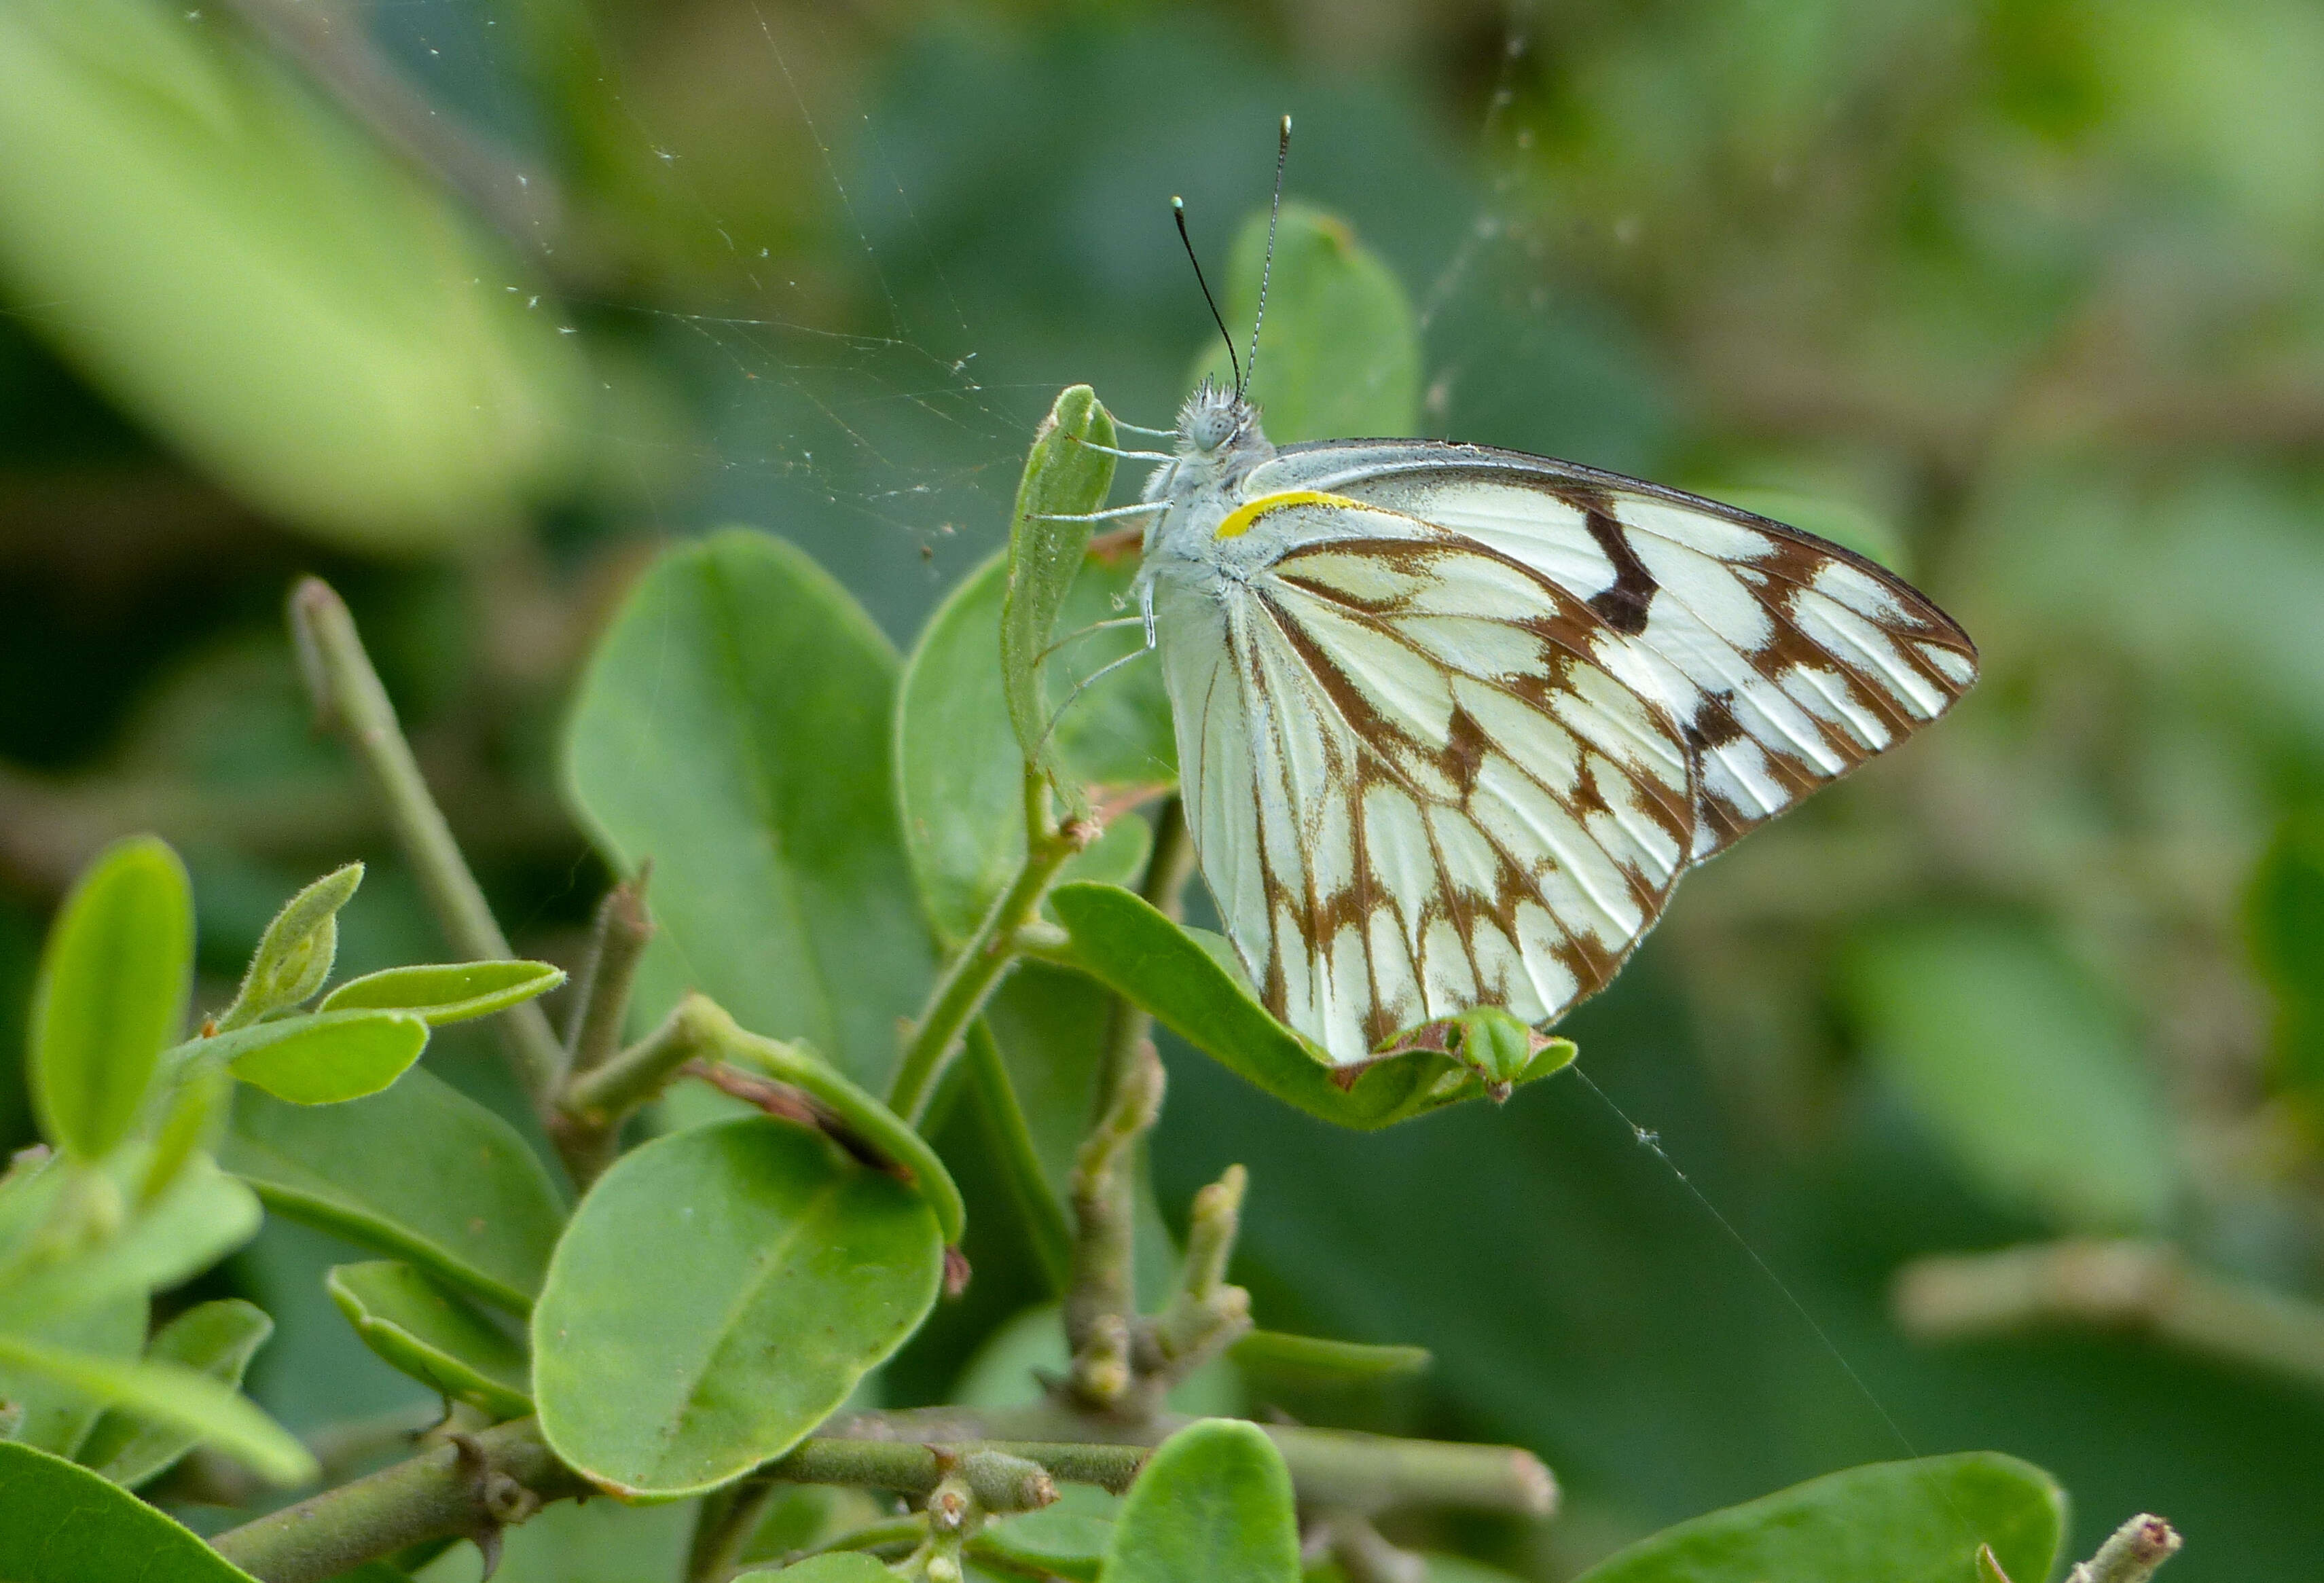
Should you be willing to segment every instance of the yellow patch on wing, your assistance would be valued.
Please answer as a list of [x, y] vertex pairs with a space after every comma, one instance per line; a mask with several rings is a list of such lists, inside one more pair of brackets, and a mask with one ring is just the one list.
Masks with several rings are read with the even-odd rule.
[[1241, 505], [1223, 518], [1213, 537], [1221, 540], [1238, 537], [1251, 529], [1263, 515], [1280, 509], [1299, 506], [1323, 506], [1376, 511], [1382, 508], [1345, 496], [1314, 490], [1296, 490], [1266, 494]]

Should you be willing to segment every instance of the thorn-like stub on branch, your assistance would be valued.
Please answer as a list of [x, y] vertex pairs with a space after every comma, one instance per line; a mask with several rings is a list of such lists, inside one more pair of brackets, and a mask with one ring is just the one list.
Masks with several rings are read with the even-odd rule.
[[959, 1477], [984, 1512], [999, 1515], [1038, 1510], [1056, 1502], [1059, 1493], [1054, 1477], [1038, 1462], [991, 1449], [966, 1451], [959, 1460]]
[[339, 722], [332, 703], [334, 692], [318, 625], [321, 621], [347, 619], [346, 607], [334, 590], [318, 577], [308, 576], [295, 584], [288, 601], [288, 612], [298, 668], [313, 709], [313, 724], [318, 731], [336, 730]]
[[1123, 1314], [1113, 1312], [1097, 1315], [1091, 1323], [1087, 1340], [1074, 1359], [1071, 1380], [1072, 1393], [1084, 1404], [1100, 1411], [1111, 1411], [1123, 1401], [1133, 1382], [1129, 1321]]
[[2150, 1514], [2142, 1514], [2125, 1523], [2108, 1538], [2091, 1560], [2076, 1565], [2067, 1583], [2145, 1583], [2184, 1544], [2181, 1537], [2166, 1520]]

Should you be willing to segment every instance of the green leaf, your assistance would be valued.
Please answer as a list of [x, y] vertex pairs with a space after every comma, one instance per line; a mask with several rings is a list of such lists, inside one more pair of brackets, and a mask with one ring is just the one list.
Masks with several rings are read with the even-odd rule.
[[539, 1290], [565, 1215], [558, 1191], [530, 1148], [507, 1123], [420, 1068], [382, 1093], [337, 1107], [293, 1106], [246, 1087], [239, 1091], [220, 1162], [256, 1190], [273, 1211], [418, 1265], [429, 1273], [495, 1304], [523, 1311]]
[[[1094, 523], [1047, 519], [1093, 512], [1106, 502], [1116, 469], [1116, 458], [1083, 442], [1115, 447], [1119, 439], [1111, 419], [1087, 385], [1074, 385], [1062, 391], [1035, 435], [1016, 498], [1007, 553], [1006, 589], [1000, 628], [1001, 662], [1008, 712], [1024, 759], [1058, 783], [1048, 727], [1050, 705], [1043, 680], [1047, 649], [1067, 596], [1086, 556]], [[1077, 783], [1060, 782], [1069, 799], [1081, 796]]]
[[[274, 1322], [262, 1309], [236, 1298], [203, 1302], [181, 1313], [154, 1335], [145, 1350], [145, 1358], [190, 1367], [230, 1388], [239, 1386], [249, 1361], [272, 1331]], [[167, 1470], [198, 1442], [198, 1437], [182, 1426], [152, 1422], [122, 1411], [105, 1413], [75, 1451], [75, 1459], [115, 1484], [132, 1489]]]
[[162, 1106], [159, 1123], [154, 1129], [154, 1142], [137, 1195], [140, 1203], [150, 1201], [168, 1191], [196, 1155], [214, 1152], [220, 1141], [231, 1105], [234, 1083], [228, 1073], [208, 1063], [196, 1063], [180, 1067]]
[[194, 924], [189, 882], [177, 855], [156, 836], [138, 836], [109, 846], [79, 877], [52, 925], [42, 960], [31, 1017], [30, 1088], [44, 1135], [68, 1154], [88, 1159], [105, 1154], [129, 1134], [150, 1085], [161, 1051], [177, 1035], [190, 987]]
[[2040, 1211], [2079, 1229], [2152, 1228], [2167, 1216], [2180, 1180], [2175, 1139], [2125, 1014], [2048, 937], [2020, 927], [1955, 918], [1877, 933], [1859, 943], [1848, 964], [1847, 988], [1869, 1052], [1882, 1072], [1901, 1088], [1974, 1183], [2003, 1205]]
[[[1320, 1053], [1264, 1010], [1233, 966], [1231, 948], [1222, 939], [1178, 925], [1134, 894], [1113, 887], [1076, 883], [1054, 891], [1049, 905], [1071, 934], [1071, 947], [1061, 958], [1145, 1008], [1167, 1026], [1256, 1086], [1323, 1119], [1361, 1130], [1379, 1127], [1485, 1093], [1480, 1074], [1452, 1057], [1417, 1050], [1368, 1063], [1351, 1085], [1342, 1088]], [[1569, 1041], [1552, 1039], [1516, 1081], [1533, 1082], [1563, 1067], [1576, 1053]]]
[[409, 966], [388, 969], [347, 981], [331, 990], [321, 1004], [323, 1012], [361, 1008], [404, 1009], [419, 1014], [433, 1027], [496, 1013], [558, 988], [566, 981], [566, 972], [549, 963], [529, 961], [502, 961]]
[[625, 874], [650, 857], [657, 934], [641, 976], [641, 1011], [659, 1014], [690, 986], [714, 998], [744, 1026], [773, 1037], [809, 1039], [864, 1088], [882, 1091], [899, 1056], [898, 1021], [917, 1013], [931, 976], [932, 954], [903, 852], [889, 764], [897, 659], [883, 637], [844, 590], [798, 548], [765, 534], [733, 529], [666, 554], [641, 581], [592, 658], [566, 735], [567, 780], [574, 807], [611, 863]]
[[933, 1304], [943, 1275], [943, 1240], [927, 1201], [890, 1177], [858, 1164], [826, 1139], [759, 1117], [668, 1135], [625, 1155], [592, 1187], [558, 1246], [532, 1321], [535, 1393], [544, 1434], [559, 1457], [623, 1497], [669, 1498], [709, 1489], [790, 1449], [911, 1334]]
[[286, 1101], [308, 1106], [337, 1104], [375, 1094], [391, 1086], [417, 1061], [429, 1037], [429, 1023], [408, 1011], [328, 1010], [263, 1022], [191, 1045], [196, 1055], [223, 1056], [234, 1076]]
[[[47, 1374], [0, 1365], [0, 1403], [9, 1404], [20, 1415], [12, 1438], [65, 1457], [72, 1454], [104, 1414], [104, 1402]], [[12, 1322], [5, 1328], [22, 1338], [83, 1355], [96, 1355], [126, 1363], [138, 1358], [145, 1341], [149, 1307], [142, 1292], [62, 1312], [50, 1311]]]
[[1231, 1347], [1229, 1355], [1240, 1367], [1350, 1383], [1419, 1374], [1430, 1368], [1434, 1360], [1428, 1349], [1420, 1347], [1364, 1344], [1254, 1330]]
[[965, 1205], [958, 1187], [938, 1155], [922, 1136], [878, 1100], [847, 1080], [810, 1048], [754, 1035], [736, 1026], [717, 1008], [705, 1006], [703, 1016], [714, 1012], [724, 1024], [719, 1038], [729, 1055], [819, 1100], [861, 1142], [908, 1173], [916, 1189], [928, 1201], [945, 1242], [957, 1245], [964, 1230]]
[[124, 1583], [134, 1578], [158, 1583], [256, 1583], [188, 1529], [86, 1468], [25, 1445], [0, 1441], [0, 1576], [14, 1583]]
[[[207, 1157], [195, 1155], [162, 1195], [129, 1211], [124, 1219], [80, 1244], [10, 1265], [0, 1285], [0, 1325], [23, 1326], [36, 1319], [135, 1298], [180, 1284], [214, 1264], [254, 1236], [262, 1219], [259, 1204], [246, 1187], [225, 1174]], [[105, 1174], [88, 1187], [106, 1192], [117, 1201], [131, 1201], [124, 1187], [143, 1180], [146, 1162], [135, 1149], [107, 1162]]]
[[856, 1551], [835, 1551], [813, 1556], [790, 1566], [779, 1569], [752, 1570], [734, 1578], [733, 1583], [893, 1583], [899, 1574], [873, 1557]]
[[[1023, 862], [1026, 849], [1023, 774], [995, 632], [1007, 597], [1006, 558], [996, 556], [970, 575], [930, 617], [906, 665], [898, 709], [895, 765], [907, 848], [929, 920], [946, 944], [965, 940]], [[1176, 782], [1175, 747], [1159, 667], [1149, 656], [1113, 671], [1074, 701], [1057, 721], [1052, 745], [1063, 781], [1072, 787], [1164, 790]], [[1135, 574], [1134, 558], [1087, 563], [1052, 624], [1069, 632], [1123, 615]], [[1142, 872], [1150, 839], [1144, 821], [1125, 815], [1064, 870], [1064, 878], [1124, 882]], [[1142, 644], [1142, 634], [1125, 629], [1069, 640], [1047, 663], [1060, 699], [1084, 676]]]
[[1860, 1467], [1815, 1479], [1767, 1496], [1683, 1523], [1631, 1546], [1586, 1573], [1580, 1583], [1964, 1583], [1974, 1576], [1975, 1553], [1980, 1543], [1990, 1544], [2008, 1576], [2046, 1578], [2062, 1537], [2065, 1495], [2041, 1468], [1999, 1453], [1975, 1452]]
[[1300, 1575], [1299, 1542], [1291, 1481], [1279, 1451], [1257, 1425], [1237, 1420], [1210, 1419], [1187, 1426], [1163, 1442], [1140, 1473], [1123, 1502], [1103, 1568], [1104, 1583], [1295, 1583]]
[[327, 1291], [367, 1346], [392, 1367], [444, 1396], [471, 1404], [501, 1420], [530, 1413], [529, 1359], [523, 1343], [490, 1318], [412, 1265], [396, 1260], [336, 1265], [325, 1279]]
[[989, 1523], [970, 1542], [968, 1550], [972, 1558], [994, 1562], [1010, 1573], [1067, 1578], [1074, 1583], [1096, 1583], [1111, 1544], [1115, 1524], [1112, 1518], [1065, 1509], [1069, 1503]]
[[[1416, 319], [1402, 286], [1383, 261], [1356, 241], [1352, 228], [1337, 216], [1303, 204], [1285, 203], [1250, 396], [1259, 405], [1267, 435], [1275, 444], [1346, 437], [1396, 437], [1416, 433], [1418, 416], [1420, 351]], [[1250, 324], [1258, 306], [1268, 217], [1260, 212], [1245, 223], [1231, 255], [1227, 289], [1228, 323], [1238, 327]], [[1197, 362], [1196, 375], [1224, 385], [1232, 380], [1225, 346], [1214, 344]]]
[[217, 1020], [220, 1030], [235, 1029], [281, 1009], [302, 1004], [320, 989], [335, 962], [337, 946], [337, 915], [355, 893], [364, 874], [364, 864], [351, 863], [309, 884], [283, 906], [263, 932], [233, 1003]]
[[188, 24], [180, 12], [128, 0], [32, 0], [0, 10], [0, 274], [24, 318], [125, 411], [268, 519], [299, 525], [341, 546], [386, 552], [446, 547], [519, 530], [546, 486], [559, 484], [578, 461], [579, 363], [547, 313], [529, 308], [506, 256], [480, 238], [456, 198], [346, 115], [276, 55], [231, 29]]
[[230, 1385], [196, 1369], [171, 1362], [122, 1360], [57, 1348], [0, 1330], [0, 1367], [44, 1376], [90, 1399], [143, 1420], [184, 1430], [201, 1441], [236, 1458], [272, 1482], [289, 1486], [314, 1478], [319, 1469], [304, 1446]]

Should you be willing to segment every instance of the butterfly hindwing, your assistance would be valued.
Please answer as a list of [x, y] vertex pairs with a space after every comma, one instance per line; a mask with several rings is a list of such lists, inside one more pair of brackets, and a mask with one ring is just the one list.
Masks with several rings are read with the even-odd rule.
[[1253, 495], [1296, 489], [1326, 492], [1427, 521], [1520, 563], [1587, 606], [1604, 624], [1589, 650], [1602, 668], [1635, 690], [1666, 702], [1699, 765], [1699, 798], [1689, 861], [1698, 861], [1941, 714], [1975, 680], [1976, 649], [1958, 626], [1911, 586], [1850, 552], [1781, 524], [1675, 491], [1539, 457], [1447, 443], [1354, 441], [1288, 447], [1256, 471], [1244, 486]]
[[1397, 1031], [1489, 1003], [1541, 1023], [1604, 984], [1658, 914], [1690, 852], [1697, 787], [1692, 755], [1673, 713], [1595, 658], [1606, 618], [1547, 576], [1508, 555], [1397, 512], [1301, 505], [1289, 548], [1246, 581], [1228, 581], [1213, 598], [1163, 587], [1157, 613], [1177, 721], [1183, 791], [1202, 864], [1228, 930], [1269, 1008], [1345, 1065], [1365, 1060]]

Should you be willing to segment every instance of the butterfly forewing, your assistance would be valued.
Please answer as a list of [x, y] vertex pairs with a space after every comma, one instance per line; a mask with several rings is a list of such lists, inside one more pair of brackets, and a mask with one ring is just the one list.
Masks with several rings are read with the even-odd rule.
[[1324, 491], [1424, 520], [1520, 563], [1588, 608], [1601, 621], [1586, 651], [1606, 674], [1668, 706], [1698, 767], [1698, 805], [1688, 860], [1697, 862], [1940, 714], [1975, 680], [1976, 651], [1961, 630], [1926, 599], [1870, 562], [1798, 530], [1695, 497], [1563, 463], [1480, 447], [1416, 442], [1335, 442], [1286, 449], [1251, 475], [1245, 492]]

